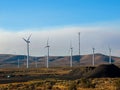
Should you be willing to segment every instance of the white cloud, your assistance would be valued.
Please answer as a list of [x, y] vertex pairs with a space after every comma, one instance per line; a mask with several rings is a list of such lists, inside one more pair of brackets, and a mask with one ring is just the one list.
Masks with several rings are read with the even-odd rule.
[[41, 29], [30, 29], [24, 30], [17, 32], [13, 32], [7, 31], [3, 29], [0, 30], [0, 52], [1, 54], [5, 53], [14, 54], [26, 54], [26, 44], [22, 39], [23, 37], [26, 38], [32, 33], [30, 48], [30, 53], [33, 57], [35, 55], [39, 56], [43, 56], [46, 55], [46, 50], [45, 48], [47, 39], [49, 38], [50, 48], [50, 55], [69, 55], [70, 40], [71, 42], [72, 40], [72, 45], [74, 49], [74, 54], [78, 54], [78, 32], [81, 32], [81, 54], [88, 54], [92, 53], [92, 47], [95, 47], [97, 53], [101, 53], [108, 54], [108, 47], [109, 45], [112, 49], [113, 56], [114, 55], [119, 56], [120, 50], [120, 44], [119, 40], [120, 36], [120, 31], [116, 30], [119, 28], [109, 27], [93, 27], [95, 26], [90, 27], [84, 26], [86, 27], [74, 26], [67, 26], [65, 27], [60, 27]]

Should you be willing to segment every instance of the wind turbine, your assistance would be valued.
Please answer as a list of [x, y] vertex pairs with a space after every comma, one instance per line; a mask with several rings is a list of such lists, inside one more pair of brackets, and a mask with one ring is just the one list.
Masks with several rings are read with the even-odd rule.
[[111, 61], [111, 48], [109, 46], [109, 64], [113, 63]]
[[27, 68], [29, 68], [29, 46], [31, 34], [27, 39], [23, 38], [24, 42], [25, 41], [27, 45]]
[[38, 65], [38, 61], [36, 57], [35, 59], [35, 66], [37, 69]]
[[20, 66], [20, 61], [18, 57], [18, 69]]
[[81, 42], [80, 35], [82, 33], [78, 32], [78, 40], [79, 44], [78, 42], [79, 46], [79, 59], [81, 54], [80, 52], [81, 47], [80, 43], [81, 45], [80, 40]]
[[94, 51], [95, 53], [95, 48], [92, 48], [93, 52], [92, 63], [93, 66], [95, 66], [95, 58]]
[[70, 67], [72, 67], [72, 62], [73, 62], [72, 58], [73, 54], [73, 49], [71, 41], [70, 43], [70, 56], [71, 54], [70, 59]]
[[50, 48], [48, 40], [47, 39], [47, 43], [46, 47], [48, 51], [47, 54], [47, 69], [49, 66], [49, 48]]
[[80, 55], [80, 31], [78, 34], [79, 46], [79, 57]]

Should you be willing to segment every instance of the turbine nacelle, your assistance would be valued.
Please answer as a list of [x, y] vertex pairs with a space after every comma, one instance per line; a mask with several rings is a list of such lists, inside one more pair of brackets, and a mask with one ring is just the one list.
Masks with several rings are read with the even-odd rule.
[[111, 48], [109, 48], [109, 52], [111, 52]]
[[26, 43], [30, 43], [30, 41], [25, 39], [24, 37], [23, 39]]
[[50, 48], [49, 43], [47, 39], [47, 46], [46, 44], [45, 48], [49, 48], [49, 46]]
[[49, 48], [50, 46], [49, 45], [44, 48]]
[[30, 40], [31, 34], [27, 39], [23, 38], [23, 39], [26, 43], [30, 43]]

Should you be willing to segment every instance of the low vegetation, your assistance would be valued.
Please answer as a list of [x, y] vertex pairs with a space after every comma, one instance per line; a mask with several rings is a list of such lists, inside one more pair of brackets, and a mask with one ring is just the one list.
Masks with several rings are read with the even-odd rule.
[[[2, 69], [0, 71], [0, 90], [120, 90], [120, 77], [117, 75], [113, 77], [106, 76], [108, 75], [107, 69], [109, 68], [110, 71], [110, 68], [118, 71], [119, 73], [119, 68], [113, 65], [109, 66], [108, 64], [107, 66], [101, 65], [103, 66], [93, 67], [84, 67], [66, 68], [48, 68], [50, 69], [44, 68], [33, 68], [27, 69], [23, 68], [15, 69], [16, 68]], [[97, 75], [101, 73], [103, 74], [99, 75], [102, 77], [94, 77], [96, 76], [94, 75], [99, 76]], [[112, 74], [113, 76], [113, 72], [111, 72]], [[115, 72], [116, 74], [116, 71], [114, 71]], [[105, 71], [102, 71], [103, 70]], [[87, 75], [88, 74], [90, 75]], [[90, 77], [91, 76], [93, 77]]]
[[85, 79], [69, 80], [70, 81], [66, 80], [56, 80], [50, 79], [52, 80], [48, 79], [50, 80], [36, 80], [25, 82], [11, 83], [5, 84], [1, 84], [0, 86], [0, 90], [120, 90], [120, 79], [118, 78], [96, 78], [92, 79], [87, 79], [89, 80]]

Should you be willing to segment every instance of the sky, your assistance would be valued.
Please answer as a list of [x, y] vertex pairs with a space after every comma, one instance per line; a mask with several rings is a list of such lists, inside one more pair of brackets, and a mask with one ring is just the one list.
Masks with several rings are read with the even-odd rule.
[[30, 46], [30, 55], [35, 56], [44, 56], [48, 53], [45, 47], [47, 42], [48, 37], [49, 38], [50, 50], [50, 55], [69, 55], [70, 53], [70, 42], [72, 42], [73, 51], [74, 55], [78, 55], [78, 32], [81, 32], [81, 54], [90, 54], [92, 53], [92, 49], [94, 46], [96, 54], [97, 53], [102, 53], [108, 55], [109, 53], [108, 47], [112, 48], [112, 55], [116, 56], [120, 56], [120, 40], [119, 42], [120, 34], [120, 0], [0, 0], [0, 54], [19, 54], [26, 55], [26, 44], [22, 39], [23, 37], [26, 38], [31, 34], [32, 34], [30, 41], [31, 41]]

